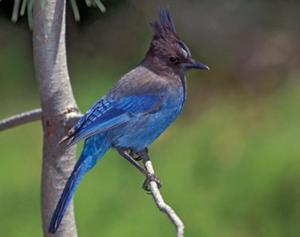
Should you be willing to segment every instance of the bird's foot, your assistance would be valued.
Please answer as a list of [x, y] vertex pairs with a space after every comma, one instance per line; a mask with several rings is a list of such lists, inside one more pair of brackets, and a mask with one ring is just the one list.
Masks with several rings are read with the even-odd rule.
[[162, 185], [161, 182], [159, 178], [153, 174], [149, 173], [147, 173], [146, 176], [146, 178], [143, 184], [143, 186], [142, 186], [145, 191], [149, 192], [151, 191], [150, 186], [150, 182], [152, 182], [152, 181], [156, 183], [159, 189], [163, 186]]

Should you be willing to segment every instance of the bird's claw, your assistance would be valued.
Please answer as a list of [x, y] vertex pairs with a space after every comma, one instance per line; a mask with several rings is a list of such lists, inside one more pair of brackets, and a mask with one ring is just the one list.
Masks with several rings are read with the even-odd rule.
[[145, 191], [149, 192], [151, 191], [150, 186], [150, 182], [152, 182], [152, 181], [156, 183], [159, 189], [163, 186], [162, 185], [160, 179], [156, 176], [154, 174], [148, 173], [147, 175], [146, 173], [146, 178], [143, 184], [143, 186], [142, 186]]

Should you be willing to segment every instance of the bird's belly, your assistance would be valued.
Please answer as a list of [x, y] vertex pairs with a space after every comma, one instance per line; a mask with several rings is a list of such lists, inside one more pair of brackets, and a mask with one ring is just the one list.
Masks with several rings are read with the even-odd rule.
[[158, 112], [146, 115], [133, 117], [131, 121], [120, 127], [114, 129], [109, 132], [108, 136], [112, 143], [114, 147], [120, 148], [130, 148], [136, 151], [142, 150], [148, 146], [169, 126], [176, 118], [181, 110], [178, 106], [177, 108], [170, 108], [162, 110]]

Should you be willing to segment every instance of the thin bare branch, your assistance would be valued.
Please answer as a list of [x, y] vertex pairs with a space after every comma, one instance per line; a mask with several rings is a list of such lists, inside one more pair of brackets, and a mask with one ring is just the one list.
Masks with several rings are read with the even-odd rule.
[[[4, 130], [5, 130], [28, 123], [36, 121], [41, 119], [42, 114], [42, 110], [39, 108], [31, 110], [12, 116], [2, 120], [0, 120], [0, 132]], [[68, 111], [63, 113], [65, 116], [65, 123], [64, 123], [66, 127], [70, 127], [74, 125], [80, 118], [83, 115], [78, 111]]]
[[41, 119], [42, 110], [39, 108], [33, 110], [21, 113], [17, 115], [15, 115], [0, 121], [0, 131], [2, 131], [16, 126], [23, 125], [23, 124], [39, 120]]
[[[172, 208], [171, 206], [166, 203], [165, 202], [160, 192], [156, 182], [152, 181], [150, 183], [151, 196], [152, 195], [158, 209], [164, 213], [165, 213], [175, 226], [176, 228], [176, 237], [184, 237], [184, 225], [181, 219], [180, 218]], [[152, 174], [155, 174], [152, 164], [152, 163], [148, 158], [144, 159], [143, 160], [146, 170]]]

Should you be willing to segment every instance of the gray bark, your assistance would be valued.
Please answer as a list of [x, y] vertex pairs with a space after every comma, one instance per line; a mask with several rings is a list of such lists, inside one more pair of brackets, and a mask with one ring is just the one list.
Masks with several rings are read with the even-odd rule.
[[[66, 121], [71, 113], [78, 110], [71, 88], [67, 66], [65, 42], [65, 0], [35, 0], [33, 10], [33, 45], [35, 70], [42, 110], [42, 120], [44, 137], [43, 146], [42, 183], [41, 193], [42, 197], [42, 217], [44, 236], [50, 236], [48, 232], [48, 227], [50, 219], [61, 193], [74, 165], [75, 157], [75, 146], [66, 151], [62, 146], [58, 145], [59, 140], [64, 136], [68, 128]], [[67, 212], [57, 233], [51, 236], [60, 237], [73, 237], [77, 236], [76, 227], [74, 218], [73, 205], [71, 205]]]

